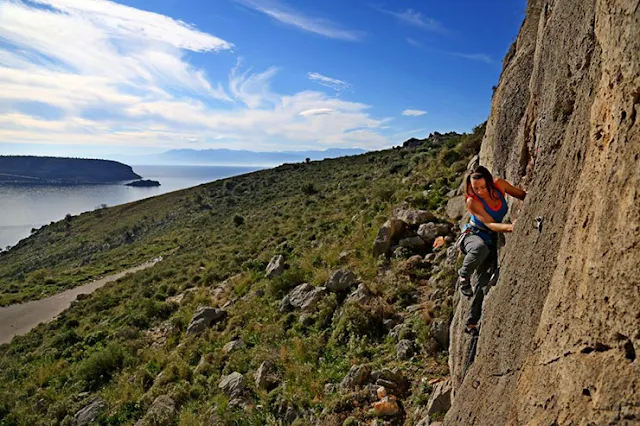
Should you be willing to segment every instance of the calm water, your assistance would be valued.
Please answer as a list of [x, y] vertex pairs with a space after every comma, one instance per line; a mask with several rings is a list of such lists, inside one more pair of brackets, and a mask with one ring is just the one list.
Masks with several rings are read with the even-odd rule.
[[8, 245], [13, 245], [30, 234], [30, 230], [63, 218], [69, 213], [73, 215], [92, 210], [103, 204], [113, 206], [138, 200], [228, 177], [251, 172], [260, 169], [260, 167], [183, 166], [132, 166], [134, 171], [146, 179], [159, 180], [161, 187], [143, 188], [128, 187], [122, 184], [104, 185], [60, 186], [0, 186], [0, 247], [4, 248]]

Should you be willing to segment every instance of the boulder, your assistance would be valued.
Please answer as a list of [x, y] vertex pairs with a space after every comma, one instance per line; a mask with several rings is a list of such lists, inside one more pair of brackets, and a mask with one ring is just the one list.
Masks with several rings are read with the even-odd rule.
[[451, 225], [447, 223], [437, 223], [436, 226], [437, 235], [440, 236], [447, 236], [451, 234]]
[[241, 373], [237, 372], [234, 372], [226, 376], [223, 376], [218, 386], [218, 388], [222, 390], [222, 392], [228, 396], [233, 397], [238, 397], [243, 393], [247, 386], [247, 381]]
[[393, 255], [394, 259], [405, 259], [409, 258], [412, 254], [411, 250], [405, 247], [399, 246], [394, 250]]
[[400, 408], [395, 398], [391, 396], [385, 396], [379, 401], [373, 403], [372, 405], [377, 416], [390, 417], [400, 414]]
[[176, 409], [174, 399], [166, 395], [159, 395], [153, 402], [151, 406], [143, 418], [136, 422], [135, 426], [146, 426], [167, 425], [171, 425], [175, 423]]
[[227, 354], [234, 351], [245, 348], [246, 347], [245, 343], [241, 340], [233, 340], [224, 345], [222, 349], [223, 353]]
[[441, 319], [437, 319], [432, 323], [431, 328], [431, 333], [438, 343], [442, 349], [447, 349], [449, 345], [449, 328], [450, 324], [448, 321]]
[[429, 415], [432, 415], [439, 412], [444, 412], [448, 411], [451, 406], [451, 384], [450, 380], [445, 380], [447, 381], [440, 382], [436, 384], [433, 391], [427, 404], [427, 411]]
[[226, 317], [226, 312], [222, 310], [211, 307], [200, 307], [195, 313], [187, 329], [187, 334], [191, 334], [198, 333], [204, 330], [214, 324], [222, 320]]
[[[304, 312], [310, 313], [314, 311], [316, 305], [322, 298], [326, 296], [326, 289], [323, 287], [317, 287], [307, 283], [302, 283], [295, 288], [285, 297], [288, 298], [288, 303], [293, 307], [301, 310]], [[285, 303], [284, 298], [281, 306]]]
[[281, 313], [285, 313], [293, 311], [295, 307], [294, 307], [291, 302], [289, 294], [285, 295], [281, 301], [279, 309], [280, 314]]
[[417, 232], [419, 237], [426, 243], [432, 243], [434, 239], [438, 236], [437, 227], [434, 222], [429, 222], [420, 225]]
[[361, 304], [367, 304], [374, 296], [372, 292], [367, 288], [365, 284], [360, 283], [355, 291], [350, 294], [346, 301], [347, 302], [351, 302]]
[[400, 240], [399, 245], [410, 250], [419, 250], [423, 249], [426, 245], [425, 241], [419, 236], [408, 237]]
[[94, 399], [87, 405], [83, 408], [76, 412], [73, 418], [73, 424], [77, 426], [82, 426], [90, 424], [100, 413], [100, 412], [108, 407], [106, 403], [103, 399], [99, 398]]
[[413, 342], [407, 339], [403, 339], [398, 342], [396, 349], [396, 356], [398, 360], [408, 360], [413, 356], [414, 352], [414, 347]]
[[277, 387], [279, 381], [275, 374], [276, 370], [275, 366], [272, 362], [267, 360], [262, 363], [258, 369], [255, 374], [255, 383], [257, 388], [269, 391]]
[[396, 219], [387, 220], [380, 229], [374, 241], [373, 248], [373, 253], [374, 257], [377, 257], [388, 252], [391, 248], [393, 241], [398, 239], [404, 232], [405, 228], [405, 224], [403, 221]]
[[446, 212], [449, 218], [456, 220], [461, 219], [464, 215], [466, 211], [466, 202], [464, 196], [460, 195], [452, 198], [448, 200], [446, 207]]
[[356, 387], [362, 386], [366, 382], [370, 375], [370, 369], [365, 365], [353, 365], [350, 370], [340, 383], [340, 388], [347, 390], [348, 389], [352, 389]]
[[275, 255], [271, 260], [268, 265], [266, 269], [265, 276], [267, 278], [273, 278], [280, 275], [284, 272], [285, 268], [285, 261], [284, 256], [280, 255]]
[[356, 278], [355, 274], [352, 271], [344, 269], [340, 269], [334, 272], [327, 281], [325, 285], [328, 290], [334, 292], [343, 292], [348, 290], [355, 284]]
[[435, 220], [435, 215], [430, 211], [410, 209], [395, 209], [393, 212], [393, 218], [400, 220], [410, 226], [415, 226]]
[[396, 367], [393, 369], [384, 369], [371, 372], [371, 381], [380, 386], [384, 386], [388, 390], [401, 394], [405, 392], [409, 389], [410, 385], [400, 369]]

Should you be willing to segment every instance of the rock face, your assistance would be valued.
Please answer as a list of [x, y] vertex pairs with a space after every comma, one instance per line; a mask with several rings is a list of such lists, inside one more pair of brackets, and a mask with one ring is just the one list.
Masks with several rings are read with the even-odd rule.
[[97, 398], [76, 413], [73, 418], [73, 424], [76, 426], [84, 426], [90, 424], [99, 414], [103, 409], [107, 408], [107, 404], [101, 398]]
[[326, 291], [324, 287], [317, 287], [307, 283], [303, 283], [294, 288], [283, 300], [281, 304], [283, 306], [287, 304], [294, 308], [297, 308], [304, 312], [310, 313], [314, 311], [315, 307], [320, 300], [326, 295]]
[[265, 278], [273, 278], [280, 275], [284, 272], [285, 268], [285, 260], [283, 255], [277, 255], [272, 258], [267, 267], [265, 273]]
[[[445, 420], [445, 424], [521, 424], [632, 424], [640, 419], [638, 361], [635, 356], [640, 350], [639, 318], [640, 232], [640, 14], [638, 0], [530, 0], [526, 17], [518, 37], [504, 61], [504, 68], [494, 98], [479, 161], [494, 173], [529, 191], [524, 204], [510, 202], [512, 217], [519, 216], [514, 233], [507, 236], [500, 278], [485, 300], [477, 356], [463, 383], [459, 383], [461, 364], [468, 340], [460, 337], [466, 307], [458, 306], [451, 331], [450, 362], [455, 398]], [[542, 216], [544, 225], [540, 233], [534, 225], [537, 216]]]
[[170, 397], [166, 395], [161, 395], [156, 398], [143, 418], [138, 421], [135, 426], [145, 426], [166, 425], [170, 425], [174, 424], [176, 409], [174, 400]]
[[434, 389], [427, 404], [427, 411], [429, 415], [431, 415], [440, 412], [447, 412], [451, 405], [451, 384], [449, 380], [445, 380], [447, 381], [437, 383], [434, 387]]
[[241, 373], [237, 372], [233, 372], [227, 376], [223, 376], [218, 386], [222, 391], [225, 395], [232, 397], [238, 397], [243, 393], [247, 386], [247, 381]]
[[373, 248], [373, 255], [376, 257], [387, 253], [391, 248], [393, 240], [398, 238], [403, 234], [406, 225], [402, 220], [396, 219], [390, 219], [381, 227], [374, 241]]
[[335, 271], [327, 281], [325, 285], [328, 290], [334, 292], [343, 292], [348, 290], [354, 285], [356, 278], [353, 272], [343, 269]]
[[193, 317], [187, 329], [187, 334], [194, 334], [203, 331], [214, 323], [220, 321], [226, 317], [226, 312], [219, 309], [214, 308], [210, 307], [201, 307], [195, 312]]
[[275, 375], [276, 368], [274, 364], [270, 361], [264, 361], [257, 370], [255, 374], [255, 381], [256, 387], [262, 389], [266, 390], [270, 390], [276, 387], [278, 383], [278, 379]]

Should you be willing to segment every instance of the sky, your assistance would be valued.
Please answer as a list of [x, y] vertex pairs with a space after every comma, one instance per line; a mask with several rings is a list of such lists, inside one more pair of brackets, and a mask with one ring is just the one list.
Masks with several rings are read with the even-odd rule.
[[19, 154], [94, 157], [116, 154], [130, 155], [162, 152], [176, 148], [208, 149], [221, 148], [273, 151], [339, 148], [385, 149], [412, 137], [425, 137], [433, 131], [467, 132], [488, 118], [493, 86], [497, 84], [504, 55], [516, 37], [526, 9], [526, 0], [461, 1], [409, 0], [125, 0], [0, 0], [0, 155]]

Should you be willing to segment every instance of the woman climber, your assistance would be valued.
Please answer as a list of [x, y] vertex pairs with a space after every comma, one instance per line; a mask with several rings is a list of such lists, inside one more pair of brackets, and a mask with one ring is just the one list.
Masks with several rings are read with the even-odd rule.
[[[484, 166], [478, 166], [466, 177], [465, 190], [466, 207], [470, 214], [470, 222], [464, 226], [459, 242], [459, 248], [465, 256], [462, 266], [458, 272], [458, 283], [460, 291], [465, 297], [473, 297], [471, 309], [466, 324], [465, 331], [470, 332], [476, 328], [481, 315], [482, 305], [485, 293], [497, 260], [498, 233], [512, 232], [514, 224], [505, 224], [501, 223], [507, 213], [508, 207], [505, 193], [521, 200], [525, 198], [526, 192], [512, 185], [504, 179], [494, 179], [490, 172]], [[471, 278], [474, 271], [476, 276], [475, 290], [471, 284]]]

